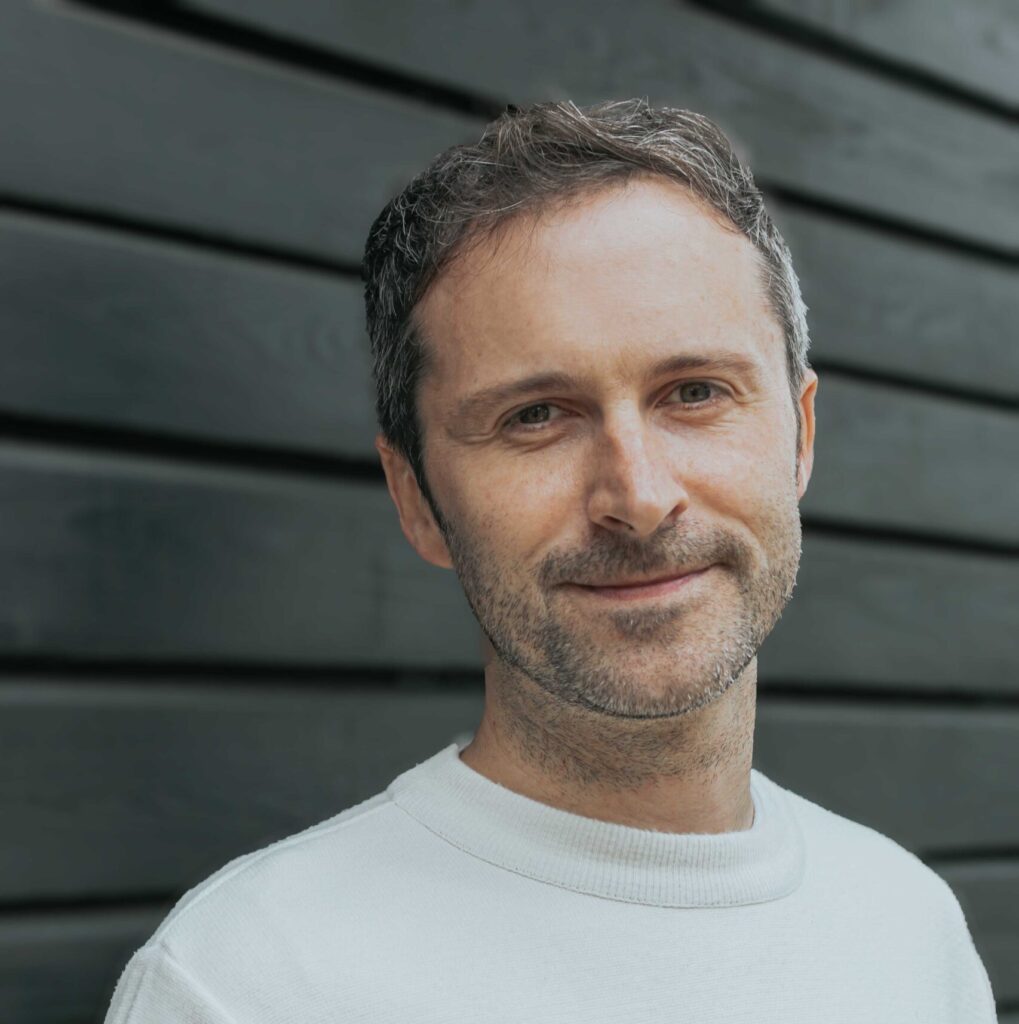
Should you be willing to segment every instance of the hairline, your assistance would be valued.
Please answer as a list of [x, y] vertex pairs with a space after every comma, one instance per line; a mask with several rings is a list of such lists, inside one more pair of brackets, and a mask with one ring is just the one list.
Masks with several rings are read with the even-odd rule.
[[466, 225], [463, 234], [432, 270], [407, 314], [404, 335], [405, 341], [416, 346], [419, 360], [412, 390], [412, 413], [416, 422], [422, 475], [424, 471], [424, 425], [420, 419], [419, 389], [435, 367], [434, 340], [430, 341], [418, 314], [431, 291], [483, 244], [494, 240], [493, 258], [510, 228], [521, 221], [531, 220], [535, 230], [548, 214], [630, 186], [635, 179], [667, 184], [682, 192], [698, 209], [720, 227], [745, 239], [752, 249], [756, 266], [759, 295], [781, 336], [786, 376], [799, 422], [797, 384], [802, 383], [802, 373], [794, 358], [789, 336], [769, 287], [770, 271], [766, 254], [734, 221], [693, 188], [668, 173], [633, 164], [597, 182], [575, 184], [562, 191], [534, 197], [505, 213], [480, 217]]

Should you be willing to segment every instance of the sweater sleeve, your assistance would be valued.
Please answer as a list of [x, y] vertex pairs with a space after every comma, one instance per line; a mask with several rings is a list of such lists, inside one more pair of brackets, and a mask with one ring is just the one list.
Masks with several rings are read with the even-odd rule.
[[178, 962], [164, 945], [156, 944], [140, 948], [127, 963], [116, 986], [104, 1024], [237, 1024], [193, 976]]

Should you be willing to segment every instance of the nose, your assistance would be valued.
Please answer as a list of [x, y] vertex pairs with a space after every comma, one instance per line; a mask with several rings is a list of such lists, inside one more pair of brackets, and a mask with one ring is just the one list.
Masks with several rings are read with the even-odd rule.
[[589, 494], [588, 513], [591, 520], [604, 528], [632, 536], [649, 537], [666, 522], [675, 520], [689, 506], [689, 496], [676, 474], [668, 441], [636, 411], [607, 416], [599, 435], [594, 458], [594, 478]]

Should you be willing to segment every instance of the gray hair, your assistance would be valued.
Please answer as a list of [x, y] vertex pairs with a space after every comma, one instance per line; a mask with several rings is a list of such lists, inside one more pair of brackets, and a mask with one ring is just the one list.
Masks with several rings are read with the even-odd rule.
[[809, 342], [806, 312], [788, 247], [769, 215], [749, 170], [719, 127], [707, 117], [688, 110], [651, 106], [645, 99], [633, 99], [580, 108], [570, 101], [542, 103], [523, 108], [511, 107], [485, 128], [478, 142], [446, 149], [380, 212], [368, 235], [362, 268], [376, 392], [376, 410], [381, 433], [408, 461], [441, 526], [442, 522], [424, 474], [423, 437], [416, 406], [417, 385], [427, 367], [429, 354], [413, 316], [417, 304], [444, 267], [518, 213], [537, 210], [642, 174], [671, 178], [721, 214], [754, 244], [769, 305], [784, 333], [787, 373], [796, 415], [798, 453], [802, 437], [798, 395], [806, 371]]

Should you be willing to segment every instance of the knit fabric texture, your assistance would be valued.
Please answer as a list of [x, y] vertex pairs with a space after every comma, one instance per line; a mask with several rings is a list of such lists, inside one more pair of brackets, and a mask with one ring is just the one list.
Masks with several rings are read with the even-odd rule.
[[455, 742], [394, 779], [385, 791], [310, 828], [231, 862], [185, 894], [122, 971], [104, 1024], [483, 1024], [712, 1024], [996, 1024], [992, 990], [956, 897], [943, 879], [893, 840], [799, 796], [751, 769], [754, 822], [748, 830], [717, 834], [667, 833], [603, 822], [552, 807], [506, 789], [465, 765]]

